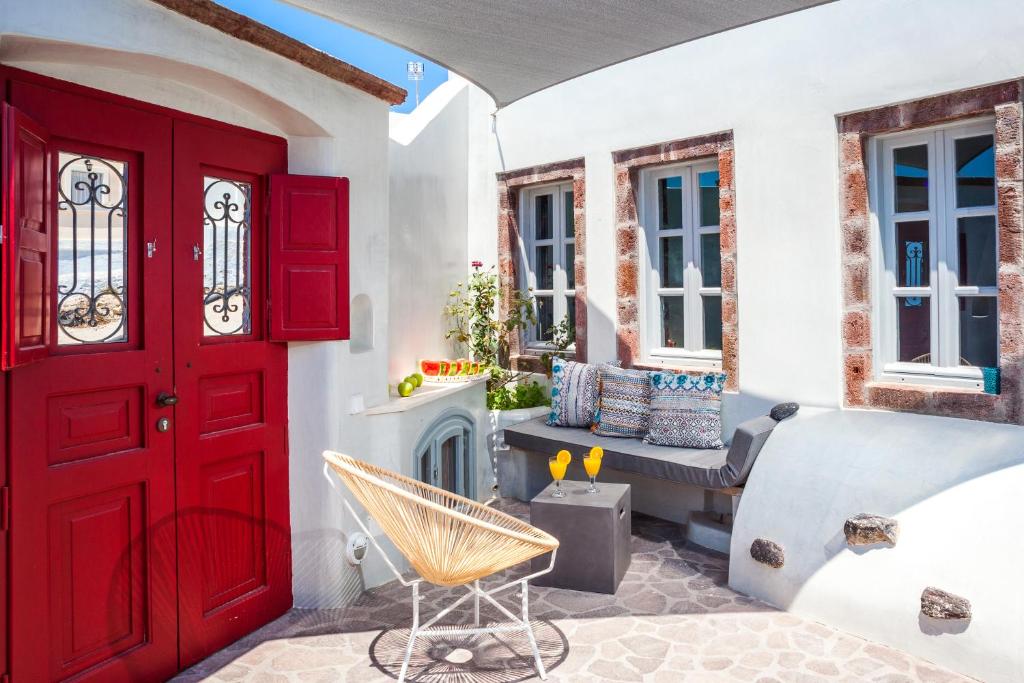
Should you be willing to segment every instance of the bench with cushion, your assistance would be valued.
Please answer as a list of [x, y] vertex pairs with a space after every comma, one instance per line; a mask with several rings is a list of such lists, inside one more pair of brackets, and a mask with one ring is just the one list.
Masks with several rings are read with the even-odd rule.
[[[586, 429], [547, 426], [544, 416], [506, 428], [503, 441], [513, 450], [504, 464], [499, 461], [499, 479], [502, 495], [528, 501], [551, 481], [546, 458], [565, 448], [574, 454], [574, 465], [592, 446], [601, 446], [604, 450], [603, 467], [626, 474], [625, 481], [656, 480], [737, 496], [761, 450], [777, 423], [799, 410], [797, 404], [787, 403], [775, 406], [768, 415], [750, 419], [737, 426], [729, 446], [721, 449], [695, 449], [650, 445], [638, 439], [598, 436]], [[657, 516], [684, 521], [686, 511], [678, 508], [669, 514], [650, 513]], [[642, 492], [633, 492], [634, 508], [643, 510]], [[662, 495], [667, 501], [679, 500], [679, 495]], [[701, 503], [690, 507], [709, 507], [702, 496]], [[603, 469], [599, 479], [607, 478], [607, 472]]]

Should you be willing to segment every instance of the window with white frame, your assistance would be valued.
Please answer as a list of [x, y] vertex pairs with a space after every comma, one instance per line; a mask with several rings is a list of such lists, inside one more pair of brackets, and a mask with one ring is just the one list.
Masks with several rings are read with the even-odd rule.
[[717, 161], [701, 162], [644, 170], [641, 181], [642, 228], [647, 248], [643, 252], [641, 295], [645, 302], [643, 309], [643, 349], [649, 361], [684, 359], [688, 363], [720, 368], [722, 342], [720, 229], [719, 224], [719, 174]]
[[880, 266], [876, 269], [881, 294], [876, 300], [878, 366], [884, 381], [918, 382], [981, 388], [982, 368], [998, 367], [997, 222], [993, 121], [986, 120], [876, 138], [873, 142], [872, 206], [878, 222]]
[[567, 319], [570, 332], [575, 337], [575, 279], [574, 264], [575, 258], [573, 184], [568, 183], [526, 189], [522, 194], [521, 225], [525, 285], [532, 290], [537, 322], [527, 334], [528, 345], [538, 347], [551, 345], [553, 327]]

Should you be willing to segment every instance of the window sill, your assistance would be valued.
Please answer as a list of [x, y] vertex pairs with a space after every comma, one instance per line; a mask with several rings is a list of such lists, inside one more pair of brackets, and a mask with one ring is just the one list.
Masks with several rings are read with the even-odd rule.
[[941, 372], [929, 372], [899, 371], [887, 368], [876, 380], [877, 384], [892, 386], [906, 386], [910, 388], [935, 389], [948, 389], [982, 393], [984, 388], [984, 379], [969, 371], [945, 374]]
[[434, 383], [426, 382], [411, 395], [407, 397], [399, 397], [393, 389], [389, 389], [389, 399], [386, 403], [372, 407], [356, 415], [370, 416], [405, 412], [434, 402], [481, 385], [486, 385], [487, 376], [480, 376], [464, 382], [443, 383]]
[[722, 361], [721, 356], [708, 354], [703, 356], [694, 355], [665, 356], [654, 355], [643, 358], [641, 362], [633, 365], [638, 369], [680, 371], [689, 373], [698, 372], [722, 372]]

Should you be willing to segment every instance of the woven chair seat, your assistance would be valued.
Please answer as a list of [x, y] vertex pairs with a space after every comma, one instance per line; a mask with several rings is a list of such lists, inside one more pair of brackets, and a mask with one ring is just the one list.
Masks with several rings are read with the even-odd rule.
[[472, 500], [340, 453], [325, 451], [323, 456], [420, 576], [428, 582], [443, 586], [464, 585], [557, 549], [559, 543], [553, 536], [514, 517]]

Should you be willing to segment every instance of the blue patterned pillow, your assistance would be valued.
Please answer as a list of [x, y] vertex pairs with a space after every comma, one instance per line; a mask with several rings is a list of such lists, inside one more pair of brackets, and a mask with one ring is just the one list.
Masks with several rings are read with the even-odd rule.
[[659, 445], [704, 449], [723, 448], [721, 435], [722, 429], [720, 412], [722, 391], [725, 383], [726, 375], [721, 373], [713, 373], [696, 376], [666, 372], [652, 372], [650, 376], [651, 390], [651, 413], [649, 430], [644, 442]]
[[606, 364], [599, 368], [600, 388], [599, 413], [595, 433], [604, 436], [641, 438], [647, 433], [650, 413], [650, 380], [646, 371], [625, 369]]
[[546, 424], [553, 426], [590, 428], [594, 420], [598, 398], [598, 368], [594, 365], [569, 361], [556, 357], [552, 361], [551, 411]]

